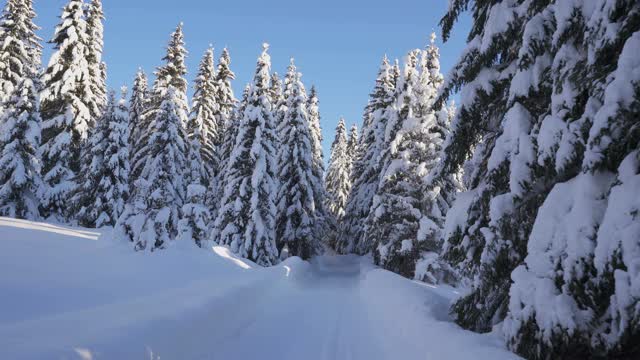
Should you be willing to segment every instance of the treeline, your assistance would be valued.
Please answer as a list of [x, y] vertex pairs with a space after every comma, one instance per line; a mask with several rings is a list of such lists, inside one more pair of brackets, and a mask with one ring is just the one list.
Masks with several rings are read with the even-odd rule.
[[[461, 284], [468, 288], [450, 309], [457, 324], [478, 332], [500, 331], [513, 351], [530, 359], [640, 358], [640, 60], [640, 3], [634, 0], [600, 0], [579, 2], [453, 0], [440, 24], [446, 41], [460, 14], [470, 8], [473, 19], [467, 46], [447, 78], [442, 77], [434, 34], [426, 49], [410, 51], [402, 63], [383, 59], [359, 129], [339, 121], [325, 175], [317, 91], [308, 92], [292, 60], [283, 79], [273, 73], [266, 43], [258, 60], [254, 77], [237, 101], [231, 87], [231, 58], [225, 48], [216, 64], [210, 48], [200, 63], [192, 102], [188, 101], [182, 24], [175, 29], [151, 87], [142, 71], [136, 75], [131, 96], [106, 92], [106, 67], [102, 60], [102, 2], [69, 0], [51, 41], [55, 49], [46, 69], [40, 65], [41, 47], [31, 0], [8, 0], [0, 20], [0, 215], [27, 218], [53, 218], [90, 227], [112, 226], [139, 251], [154, 251], [184, 240], [205, 248], [214, 243], [229, 246], [233, 252], [266, 266], [276, 264], [284, 253], [309, 258], [329, 246], [341, 253], [371, 254], [378, 265], [402, 275], [427, 282]], [[461, 94], [457, 110], [449, 101], [454, 93]]]
[[[329, 192], [334, 194], [332, 208], [341, 228], [333, 246], [340, 253], [372, 254], [378, 265], [405, 276], [435, 283], [445, 280], [453, 283], [455, 276], [448, 265], [439, 259], [442, 246], [442, 234], [446, 216], [457, 194], [463, 187], [461, 173], [443, 177], [438, 184], [433, 177], [441, 157], [443, 144], [448, 134], [455, 107], [434, 104], [444, 80], [440, 70], [439, 50], [435, 44], [435, 34], [432, 34], [430, 43], [424, 50], [416, 49], [409, 52], [401, 65], [397, 59], [392, 65], [386, 57], [382, 61], [375, 84], [363, 116], [363, 125], [359, 139], [352, 135], [347, 139], [343, 123], [339, 124], [332, 148], [332, 156], [327, 181]], [[345, 171], [331, 172], [344, 167], [350, 169]], [[346, 180], [341, 174], [350, 173]], [[358, 142], [354, 148], [348, 144]], [[347, 157], [340, 155], [346, 151]]]
[[151, 87], [142, 69], [136, 75], [130, 97], [124, 87], [119, 95], [106, 90], [106, 64], [102, 61], [104, 16], [101, 1], [70, 0], [64, 8], [51, 41], [54, 51], [46, 68], [41, 68], [41, 39], [37, 38], [32, 0], [8, 0], [1, 18], [0, 46], [2, 105], [2, 130], [0, 168], [0, 215], [32, 219], [45, 218], [77, 223], [86, 227], [114, 226], [116, 234], [130, 240], [137, 251], [152, 251], [164, 248], [176, 240], [190, 241], [204, 248], [214, 243], [230, 246], [235, 253], [266, 266], [277, 263], [282, 252], [307, 258], [321, 251], [324, 237], [335, 232], [335, 221], [327, 208], [317, 91], [312, 87], [309, 95], [292, 60], [284, 79], [272, 72], [267, 43], [258, 59], [253, 81], [247, 85], [240, 101], [235, 98], [231, 84], [235, 76], [230, 68], [231, 60], [228, 50], [224, 48], [216, 65], [212, 48], [204, 54], [193, 86], [195, 90], [191, 105], [187, 99], [186, 54], [182, 24], [171, 34], [163, 64], [156, 69]]

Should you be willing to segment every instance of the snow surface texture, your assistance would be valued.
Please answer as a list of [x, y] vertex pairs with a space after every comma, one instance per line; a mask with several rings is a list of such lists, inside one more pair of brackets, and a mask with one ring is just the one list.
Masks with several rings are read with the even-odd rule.
[[275, 267], [263, 268], [235, 257], [224, 247], [214, 247], [212, 251], [203, 251], [189, 242], [175, 242], [171, 249], [151, 255], [132, 251], [127, 243], [111, 240], [111, 229], [86, 230], [0, 217], [0, 359], [367, 359], [513, 359], [517, 357], [505, 350], [495, 334], [482, 335], [464, 331], [448, 320], [447, 309], [456, 292], [452, 288], [428, 286], [371, 266], [369, 259], [352, 256], [318, 257], [307, 263], [293, 257]]

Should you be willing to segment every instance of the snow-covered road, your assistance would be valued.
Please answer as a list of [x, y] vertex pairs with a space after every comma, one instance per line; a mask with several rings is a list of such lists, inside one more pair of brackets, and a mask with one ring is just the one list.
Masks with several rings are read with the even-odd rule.
[[[257, 311], [238, 324], [233, 323], [221, 332], [231, 331], [220, 336], [216, 347], [223, 358], [254, 359], [266, 354], [273, 354], [282, 359], [387, 359], [373, 338], [374, 324], [370, 323], [366, 308], [362, 306], [359, 289], [360, 264], [357, 258], [321, 258], [315, 260], [304, 275], [297, 276], [270, 289], [266, 297], [259, 297], [254, 305]], [[259, 339], [251, 346], [243, 346], [244, 339]], [[238, 314], [241, 319], [244, 308], [238, 308]]]
[[293, 258], [276, 267], [264, 269], [232, 256], [223, 247], [207, 252], [180, 245], [160, 254], [135, 254], [124, 246], [87, 231], [0, 218], [0, 340], [0, 358], [5, 359], [316, 359], [508, 359], [517, 357], [504, 349], [497, 336], [476, 334], [462, 330], [448, 320], [447, 309], [455, 290], [413, 282], [372, 266], [369, 259], [353, 256], [325, 256], [306, 262]]

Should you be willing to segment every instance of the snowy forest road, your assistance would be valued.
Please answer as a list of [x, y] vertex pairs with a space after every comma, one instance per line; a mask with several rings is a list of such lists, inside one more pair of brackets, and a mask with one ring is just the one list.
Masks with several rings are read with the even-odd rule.
[[381, 352], [374, 339], [366, 310], [361, 303], [358, 288], [360, 273], [360, 262], [358, 257], [322, 257], [312, 260], [310, 264], [301, 264], [305, 269], [300, 274], [286, 265], [282, 268], [284, 277], [267, 277], [259, 280], [259, 285], [247, 287], [209, 304], [210, 312], [195, 314], [190, 321], [184, 321], [171, 325], [172, 333], [182, 334], [179, 339], [169, 335], [166, 339], [155, 339], [150, 343], [159, 344], [154, 353], [162, 354], [162, 358], [217, 359], [323, 359], [390, 359]]
[[[372, 328], [364, 308], [359, 303], [358, 281], [359, 273], [359, 262], [355, 261], [340, 262], [334, 267], [327, 263], [336, 258], [319, 258], [312, 262], [309, 271], [305, 274], [279, 286], [277, 296], [258, 299], [255, 305], [260, 311], [247, 326], [237, 328], [231, 336], [237, 340], [223, 339], [216, 347], [223, 358], [255, 359], [270, 353], [282, 359], [385, 359], [376, 347], [370, 332]], [[243, 340], [248, 338], [258, 340], [250, 346], [242, 346]]]
[[309, 263], [299, 262], [272, 269], [281, 273], [279, 277], [266, 276], [255, 283], [208, 304], [210, 312], [193, 314], [188, 321], [181, 319], [158, 333], [170, 335], [165, 338], [150, 339], [149, 343], [157, 344], [154, 353], [161, 354], [163, 359], [279, 359], [304, 360], [466, 359], [485, 358], [500, 359], [517, 357], [499, 348], [498, 341], [492, 344], [480, 335], [462, 331], [448, 321], [448, 298], [432, 289], [372, 267], [368, 261], [356, 256], [324, 256], [312, 259]]
[[63, 226], [0, 217], [0, 359], [24, 360], [45, 359], [92, 359], [203, 360], [207, 359], [350, 360], [513, 359], [517, 357], [505, 349], [497, 334], [478, 334], [463, 330], [449, 320], [447, 313], [456, 289], [411, 281], [372, 265], [370, 259], [356, 256], [320, 256], [308, 262], [293, 257], [276, 266], [264, 268], [236, 257], [222, 246], [206, 251], [184, 244], [155, 254], [135, 253], [129, 246], [109, 238], [108, 228], [101, 234]]

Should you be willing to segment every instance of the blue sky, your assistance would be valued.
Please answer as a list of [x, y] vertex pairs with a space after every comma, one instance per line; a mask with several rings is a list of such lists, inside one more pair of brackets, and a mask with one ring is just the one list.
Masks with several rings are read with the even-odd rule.
[[[447, 0], [407, 0], [397, 3], [375, 0], [328, 0], [308, 2], [288, 0], [266, 1], [255, 0], [233, 1], [189, 0], [102, 0], [106, 15], [105, 28], [105, 60], [108, 66], [108, 85], [114, 88], [130, 84], [137, 68], [141, 67], [150, 73], [160, 64], [169, 35], [180, 21], [184, 22], [185, 39], [188, 52], [188, 80], [193, 81], [199, 60], [210, 43], [216, 48], [216, 59], [224, 45], [229, 48], [232, 59], [232, 68], [237, 76], [233, 86], [238, 98], [244, 85], [251, 80], [262, 42], [270, 42], [274, 72], [284, 73], [290, 57], [294, 57], [307, 88], [314, 84], [318, 88], [326, 150], [329, 146], [339, 117], [343, 115], [349, 125], [360, 122], [363, 107], [373, 86], [377, 70], [383, 55], [402, 58], [407, 51], [425, 46], [432, 31], [440, 35], [438, 24], [447, 7]], [[51, 38], [62, 7], [68, 0], [35, 0], [34, 5], [38, 15], [37, 24], [41, 27], [40, 36], [47, 40]], [[445, 45], [437, 38], [441, 51], [441, 63], [445, 76], [464, 47], [469, 25], [464, 19], [455, 29], [450, 40]], [[48, 64], [50, 52], [47, 48], [42, 63]]]

